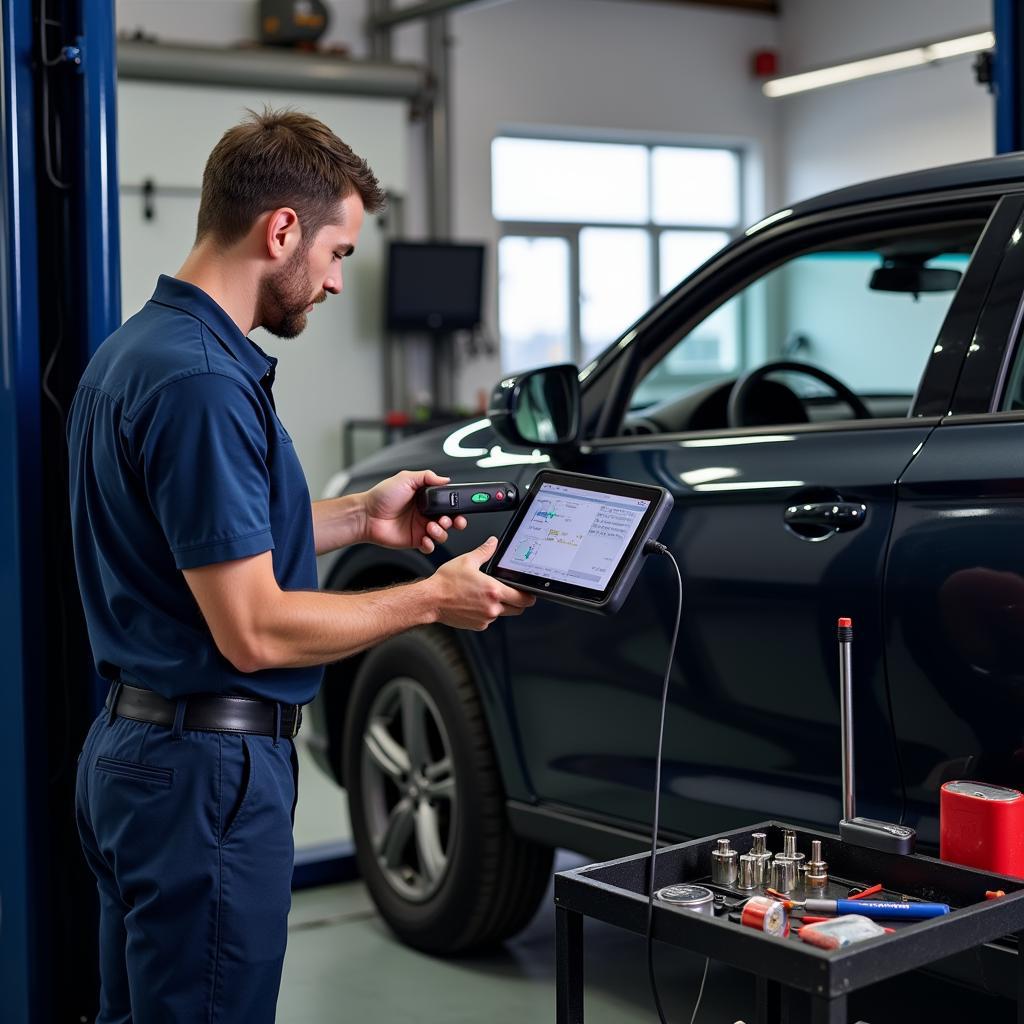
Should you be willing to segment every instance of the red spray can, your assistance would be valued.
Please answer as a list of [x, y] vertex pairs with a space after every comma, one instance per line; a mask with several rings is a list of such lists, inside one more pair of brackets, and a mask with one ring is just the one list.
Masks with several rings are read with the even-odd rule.
[[987, 783], [959, 780], [945, 783], [940, 789], [940, 858], [944, 860], [1000, 874], [1024, 878], [1024, 794], [1016, 790]]

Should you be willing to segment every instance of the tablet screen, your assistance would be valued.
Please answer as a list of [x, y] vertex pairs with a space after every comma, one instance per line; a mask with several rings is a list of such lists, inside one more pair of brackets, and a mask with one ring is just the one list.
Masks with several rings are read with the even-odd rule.
[[599, 591], [605, 590], [651, 504], [650, 500], [545, 482], [531, 498], [528, 510], [498, 563], [498, 568]]

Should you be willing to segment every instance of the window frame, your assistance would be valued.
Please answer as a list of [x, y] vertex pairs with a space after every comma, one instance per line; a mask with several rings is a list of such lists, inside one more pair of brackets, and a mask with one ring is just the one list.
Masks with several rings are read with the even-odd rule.
[[[646, 220], [633, 222], [592, 220], [584, 221], [558, 221], [502, 220], [491, 214], [499, 227], [498, 241], [508, 237], [555, 237], [565, 239], [569, 246], [569, 346], [568, 361], [582, 367], [585, 361], [590, 362], [615, 341], [615, 337], [584, 361], [581, 327], [580, 232], [586, 228], [627, 229], [643, 230], [647, 234], [651, 289], [644, 313], [669, 293], [661, 294], [661, 236], [666, 232], [725, 233], [731, 241], [741, 236], [747, 221], [745, 188], [748, 171], [748, 147], [736, 142], [717, 142], [706, 139], [691, 141], [645, 135], [638, 137], [567, 133], [545, 133], [530, 129], [498, 131], [492, 139], [511, 138], [543, 141], [638, 146], [647, 149], [648, 208]], [[737, 160], [738, 221], [731, 226], [694, 224], [690, 222], [655, 223], [653, 219], [654, 191], [653, 150], [660, 148], [726, 151], [734, 154]], [[495, 260], [498, 282], [496, 297], [499, 325], [501, 296], [500, 280], [501, 268]], [[499, 348], [505, 349], [499, 334]]]
[[1024, 409], [1003, 409], [1020, 362], [1024, 359], [1024, 291], [1020, 283], [1024, 276], [1024, 245], [1020, 244], [1024, 234], [1024, 192], [1005, 194], [1002, 204], [1007, 213], [1016, 218], [1016, 223], [1006, 243], [1005, 253], [994, 275], [968, 351], [946, 419], [950, 423], [977, 422], [997, 418], [1001, 420], [1024, 419]]
[[684, 336], [712, 312], [759, 277], [793, 257], [820, 246], [903, 224], [913, 226], [976, 218], [985, 222], [964, 278], [939, 331], [944, 355], [930, 357], [907, 418], [835, 421], [787, 426], [786, 433], [818, 432], [920, 423], [925, 418], [937, 421], [952, 402], [960, 369], [967, 354], [967, 342], [981, 313], [1009, 234], [999, 210], [1010, 197], [1002, 187], [981, 187], [976, 189], [897, 197], [796, 216], [734, 243], [648, 312], [619, 342], [619, 352], [595, 365], [594, 381], [584, 380], [584, 414], [588, 445], [657, 443], [666, 438], [751, 435], [778, 433], [778, 424], [762, 428], [731, 428], [623, 437], [620, 432], [636, 383]]

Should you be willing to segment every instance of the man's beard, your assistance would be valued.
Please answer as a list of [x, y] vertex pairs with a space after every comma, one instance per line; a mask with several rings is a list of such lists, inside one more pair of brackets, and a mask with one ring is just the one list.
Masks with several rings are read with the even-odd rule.
[[310, 304], [323, 302], [326, 298], [325, 290], [311, 299], [312, 286], [303, 252], [297, 251], [281, 269], [264, 279], [261, 287], [259, 303], [259, 323], [270, 333], [281, 338], [294, 338], [304, 330], [307, 324], [307, 308]]

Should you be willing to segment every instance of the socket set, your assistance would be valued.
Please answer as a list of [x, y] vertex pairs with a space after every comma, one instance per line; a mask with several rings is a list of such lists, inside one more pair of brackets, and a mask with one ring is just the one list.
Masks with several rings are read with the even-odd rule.
[[[881, 884], [863, 885], [830, 875], [824, 855], [824, 838], [809, 839], [809, 854], [799, 849], [797, 829], [780, 827], [781, 851], [771, 852], [768, 831], [757, 830], [746, 836], [736, 835], [709, 841], [715, 845], [709, 852], [711, 876], [657, 890], [654, 900], [697, 909], [704, 914], [726, 917], [731, 922], [780, 938], [798, 934], [803, 941], [829, 948], [838, 948], [895, 930], [876, 923], [914, 923], [950, 913], [950, 905], [888, 891]], [[836, 838], [837, 849], [846, 846]], [[685, 890], [685, 899], [677, 898]]]
[[[862, 884], [830, 875], [823, 838], [812, 838], [806, 843], [807, 851], [799, 849], [796, 829], [781, 829], [781, 848], [774, 853], [769, 847], [769, 833], [755, 830], [747, 836], [714, 839], [709, 855], [710, 875], [658, 889], [655, 899], [679, 907], [690, 907], [706, 915], [727, 916], [729, 920], [781, 937], [796, 934], [802, 924], [826, 921], [817, 914], [856, 916], [857, 922], [869, 918], [910, 922], [949, 913], [949, 905], [923, 901], [885, 890], [881, 885]], [[874, 925], [874, 931], [865, 930], [860, 939], [885, 932]], [[835, 937], [837, 944], [847, 941], [844, 937]]]
[[767, 834], [763, 832], [752, 832], [749, 851], [742, 853], [732, 847], [730, 838], [718, 839], [711, 853], [711, 884], [743, 894], [770, 888], [787, 896], [810, 889], [816, 894], [826, 889], [829, 881], [827, 862], [823, 858], [823, 841], [816, 839], [810, 842], [810, 857], [797, 849], [797, 836], [794, 830], [786, 829], [783, 834], [783, 849], [774, 855], [767, 847]]

